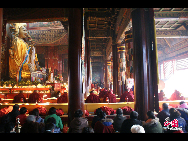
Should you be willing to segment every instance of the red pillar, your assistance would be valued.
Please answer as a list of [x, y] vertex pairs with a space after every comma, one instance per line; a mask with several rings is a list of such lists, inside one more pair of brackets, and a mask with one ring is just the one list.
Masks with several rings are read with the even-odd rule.
[[[69, 14], [68, 18], [69, 22], [69, 39], [68, 58], [68, 93], [69, 97], [68, 110], [68, 123], [70, 124], [74, 117], [74, 112], [79, 109], [83, 111], [84, 114], [84, 96], [82, 92], [82, 85], [81, 66], [81, 61], [82, 41], [82, 31], [83, 13], [83, 9], [81, 8], [70, 8], [69, 10]], [[82, 115], [85, 116], [85, 114]]]
[[134, 52], [133, 56], [134, 80], [134, 94], [135, 98], [134, 99], [135, 103], [134, 110], [138, 112], [140, 121], [141, 120], [146, 120], [146, 114], [148, 110], [148, 89], [147, 70], [147, 58], [146, 51], [147, 53], [146, 46], [146, 34], [145, 29], [146, 31], [145, 22], [145, 9], [143, 8], [138, 8], [132, 11], [132, 19], [133, 39], [133, 46]]
[[[157, 73], [157, 60], [156, 51], [157, 53], [156, 47], [155, 30], [154, 13], [152, 8], [137, 8], [132, 11], [132, 15], [133, 35], [133, 48], [134, 52], [133, 57], [134, 79], [134, 87], [135, 105], [135, 109], [139, 114], [139, 119], [144, 120], [146, 120], [146, 114], [148, 110], [154, 110], [158, 111], [159, 107], [158, 102], [158, 94]], [[155, 94], [155, 99], [154, 97]]]

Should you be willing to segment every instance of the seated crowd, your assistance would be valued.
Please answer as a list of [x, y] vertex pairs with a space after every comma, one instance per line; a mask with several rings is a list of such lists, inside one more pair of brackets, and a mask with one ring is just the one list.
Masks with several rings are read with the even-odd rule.
[[[123, 114], [123, 110], [119, 107], [116, 111], [116, 115], [113, 119], [111, 118], [107, 118], [106, 112], [100, 108], [96, 109], [96, 116], [94, 116], [90, 126], [87, 118], [83, 118], [83, 112], [78, 109], [74, 114], [74, 119], [70, 123], [69, 127], [64, 127], [61, 119], [56, 113], [56, 108], [52, 107], [49, 109], [48, 114], [44, 119], [39, 116], [39, 111], [36, 107], [31, 113], [30, 111], [29, 116], [26, 116], [27, 110], [24, 106], [19, 111], [19, 105], [15, 104], [12, 111], [5, 115], [1, 117], [0, 124], [0, 133], [16, 133], [15, 131], [16, 119], [19, 118], [21, 127], [20, 133], [187, 133], [188, 131], [188, 125], [187, 127], [188, 117], [187, 118], [188, 109], [187, 111], [188, 106], [183, 100], [178, 108], [171, 108], [169, 109], [167, 104], [163, 102], [163, 109], [156, 116], [153, 111], [147, 111], [147, 120], [145, 121], [138, 120], [139, 114], [135, 111], [131, 111], [130, 118], [126, 118]], [[168, 121], [172, 124], [172, 121], [176, 119], [178, 122], [178, 126], [179, 128], [175, 128], [171, 130], [172, 125], [164, 126], [168, 123]]]

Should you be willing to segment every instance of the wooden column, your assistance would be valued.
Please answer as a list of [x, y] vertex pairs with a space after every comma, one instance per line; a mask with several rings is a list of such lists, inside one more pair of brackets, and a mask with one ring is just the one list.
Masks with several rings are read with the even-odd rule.
[[[112, 47], [113, 62], [113, 92], [116, 96], [118, 94], [117, 90], [118, 80], [118, 66], [117, 51], [117, 44], [113, 44]], [[119, 98], [119, 95], [118, 96]]]
[[147, 61], [146, 38], [146, 33], [145, 9], [143, 8], [138, 8], [132, 11], [132, 19], [133, 39], [133, 48], [134, 52], [133, 56], [134, 80], [134, 99], [135, 103], [134, 107], [135, 111], [137, 111], [139, 115], [139, 119], [142, 120], [146, 120], [146, 114], [148, 110], [148, 89], [147, 70]]
[[158, 112], [159, 107], [158, 100], [158, 82], [157, 59], [157, 49], [156, 45], [155, 28], [154, 16], [154, 12], [152, 8], [139, 8], [134, 10], [133, 10], [132, 14], [133, 34], [133, 48], [134, 52], [133, 57], [134, 79], [134, 87], [135, 105], [135, 109], [139, 114], [139, 118], [142, 120], [146, 120], [146, 114], [148, 110], [150, 110], [154, 111], [154, 109]]
[[83, 17], [83, 9], [81, 8], [70, 8], [69, 11], [68, 19], [69, 21], [69, 39], [68, 58], [68, 93], [69, 97], [68, 110], [68, 123], [70, 124], [74, 117], [74, 112], [79, 109], [83, 111], [83, 116], [85, 116], [84, 107], [84, 96], [82, 92], [82, 85], [81, 66], [81, 61], [82, 41], [82, 31], [83, 25], [82, 27]]

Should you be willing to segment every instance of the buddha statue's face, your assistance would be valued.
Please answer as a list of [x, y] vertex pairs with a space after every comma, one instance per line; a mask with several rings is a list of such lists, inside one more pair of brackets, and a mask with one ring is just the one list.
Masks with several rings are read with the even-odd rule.
[[19, 30], [19, 37], [22, 38], [26, 38], [27, 36], [27, 30], [25, 26], [21, 26]]

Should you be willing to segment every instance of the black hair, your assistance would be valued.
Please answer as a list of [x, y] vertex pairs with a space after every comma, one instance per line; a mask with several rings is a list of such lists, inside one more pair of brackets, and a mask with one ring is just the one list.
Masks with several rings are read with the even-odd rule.
[[174, 108], [170, 108], [169, 113], [170, 113], [170, 117], [176, 118], [182, 115], [181, 114], [181, 113]]
[[15, 111], [19, 109], [19, 105], [17, 104], [16, 103], [13, 107], [14, 112]]
[[56, 114], [56, 108], [55, 107], [51, 107], [49, 110], [49, 115]]
[[97, 108], [99, 109], [96, 109], [96, 113], [98, 117], [99, 116], [101, 111], [103, 110], [101, 108]]
[[117, 116], [121, 116], [123, 114], [123, 110], [120, 108], [118, 108], [116, 112]]
[[47, 123], [51, 123], [56, 124], [56, 119], [54, 117], [50, 117], [47, 119]]
[[130, 118], [133, 119], [137, 119], [138, 117], [138, 113], [136, 111], [132, 111], [130, 114]]
[[27, 108], [26, 107], [22, 107], [20, 110], [20, 114], [25, 114], [27, 112]]
[[181, 100], [180, 105], [186, 102], [182, 101]]
[[107, 114], [103, 111], [101, 111], [99, 116], [101, 119], [105, 119], [106, 115]]
[[168, 104], [164, 103], [162, 104], [163, 108], [164, 109], [168, 109]]
[[75, 117], [82, 117], [83, 113], [83, 112], [79, 109], [75, 111], [74, 116]]
[[153, 111], [148, 111], [147, 114], [148, 118], [151, 119], [155, 119], [155, 116]]
[[33, 115], [38, 117], [39, 116], [39, 112], [38, 108], [34, 108], [36, 109], [33, 109], [32, 114]]

